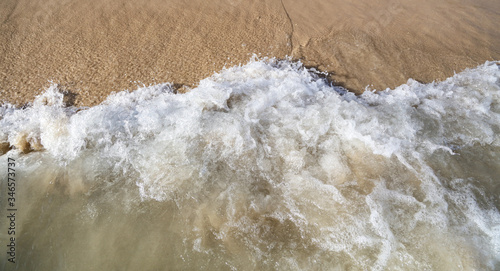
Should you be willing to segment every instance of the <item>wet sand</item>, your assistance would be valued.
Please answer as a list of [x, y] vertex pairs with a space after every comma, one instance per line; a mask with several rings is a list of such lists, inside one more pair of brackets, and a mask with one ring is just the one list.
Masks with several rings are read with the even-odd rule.
[[405, 83], [409, 77], [424, 82], [444, 79], [468, 67], [473, 67], [486, 61], [500, 59], [500, 2], [493, 0], [467, 1], [399, 1], [395, 0], [329, 1], [248, 1], [238, 0], [202, 1], [154, 0], [136, 1], [116, 0], [110, 1], [42, 0], [5, 0], [0, 3], [0, 95], [2, 100], [18, 104], [29, 102], [52, 82], [75, 94], [75, 105], [94, 105], [102, 101], [109, 93], [126, 89], [134, 90], [138, 85], [171, 82], [178, 86], [195, 86], [197, 82], [224, 67], [247, 62], [253, 54], [282, 58], [288, 55], [330, 73], [330, 79], [358, 93], [363, 91], [367, 85], [374, 89], [390, 88]]

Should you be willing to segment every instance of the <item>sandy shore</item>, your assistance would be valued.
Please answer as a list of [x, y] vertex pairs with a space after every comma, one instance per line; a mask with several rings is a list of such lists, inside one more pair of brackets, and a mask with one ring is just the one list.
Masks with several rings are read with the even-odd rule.
[[500, 2], [495, 0], [421, 1], [396, 0], [324, 1], [293, 1], [289, 0], [257, 1], [229, 0], [210, 1], [150, 0], [137, 1], [117, 0], [109, 1], [87, 0], [5, 0], [0, 2], [0, 96], [2, 100], [20, 104], [30, 101], [53, 81], [76, 94], [76, 105], [94, 105], [103, 100], [110, 92], [127, 89], [134, 90], [138, 85], [165, 82], [193, 86], [200, 80], [226, 66], [247, 62], [253, 53], [281, 58], [290, 55], [331, 74], [331, 79], [354, 91], [361, 92], [368, 85], [376, 89], [398, 86], [411, 78], [424, 82], [441, 80], [468, 67], [473, 67], [487, 60], [500, 60]]

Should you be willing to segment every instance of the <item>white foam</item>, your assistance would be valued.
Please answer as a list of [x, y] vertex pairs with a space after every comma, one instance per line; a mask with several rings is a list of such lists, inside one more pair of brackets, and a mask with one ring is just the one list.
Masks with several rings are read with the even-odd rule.
[[[495, 270], [500, 265], [498, 203], [491, 200], [497, 191], [486, 191], [484, 186], [474, 184], [491, 182], [498, 170], [500, 119], [500, 71], [497, 63], [489, 62], [438, 83], [422, 84], [413, 80], [395, 89], [356, 96], [330, 84], [298, 63], [272, 60], [255, 60], [243, 66], [229, 68], [202, 81], [190, 93], [175, 95], [168, 84], [145, 87], [132, 92], [121, 92], [111, 96], [100, 105], [80, 111], [65, 107], [55, 86], [36, 99], [32, 107], [20, 110], [4, 105], [0, 111], [0, 139], [14, 145], [22, 133], [31, 141], [38, 140], [44, 149], [39, 155], [50, 157], [55, 169], [81, 162], [81, 171], [90, 187], [101, 181], [135, 183], [142, 201], [174, 202], [181, 213], [176, 217], [188, 229], [178, 234], [184, 237], [183, 244], [194, 253], [216, 253], [206, 240], [208, 231], [213, 233], [220, 246], [225, 246], [226, 259], [233, 266], [241, 266], [231, 257], [235, 255], [272, 262], [272, 258], [284, 267], [309, 269], [310, 259], [340, 263], [341, 267], [382, 270], [394, 267], [413, 269], [442, 267], [442, 260], [460, 258], [464, 267]], [[458, 156], [483, 157], [483, 147], [490, 149], [497, 161], [487, 161], [489, 171], [473, 176], [460, 171]], [[462, 177], [473, 189], [456, 188], [451, 184]], [[92, 205], [92, 217], [99, 211], [98, 202]], [[8, 154], [21, 156], [15, 149]], [[444, 167], [433, 161], [443, 161]]]

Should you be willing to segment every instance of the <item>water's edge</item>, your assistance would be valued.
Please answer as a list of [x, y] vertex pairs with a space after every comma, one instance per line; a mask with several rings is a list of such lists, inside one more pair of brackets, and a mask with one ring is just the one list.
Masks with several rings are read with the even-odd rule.
[[[0, 264], [3, 270], [108, 270], [206, 269], [211, 270], [299, 270], [303, 269], [336, 270], [356, 269], [389, 270], [395, 269], [416, 270], [494, 270], [500, 268], [500, 179], [500, 70], [497, 62], [489, 62], [438, 83], [422, 84], [413, 80], [395, 89], [357, 96], [331, 84], [299, 63], [273, 60], [255, 60], [243, 66], [229, 68], [201, 81], [198, 87], [185, 94], [174, 94], [170, 84], [162, 84], [114, 94], [100, 105], [83, 109], [64, 106], [64, 97], [54, 85], [35, 100], [32, 106], [22, 109], [6, 105], [0, 107], [0, 141], [7, 152], [0, 157], [0, 165], [7, 172], [8, 158], [16, 160], [17, 264], [8, 262], [4, 252]], [[7, 231], [7, 196], [1, 195], [1, 244], [10, 237]], [[7, 191], [9, 180], [1, 175], [2, 191]]]

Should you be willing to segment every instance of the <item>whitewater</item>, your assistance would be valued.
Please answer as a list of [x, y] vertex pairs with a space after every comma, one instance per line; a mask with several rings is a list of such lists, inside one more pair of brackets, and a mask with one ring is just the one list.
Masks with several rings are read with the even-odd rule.
[[444, 81], [425, 84], [412, 80], [396, 88], [377, 92], [368, 90], [358, 96], [326, 80], [324, 75], [297, 62], [271, 59], [254, 59], [247, 64], [228, 68], [205, 79], [185, 94], [176, 94], [172, 84], [160, 84], [112, 94], [100, 105], [88, 108], [66, 107], [63, 93], [53, 84], [29, 106], [20, 109], [6, 103], [0, 109], [0, 144], [5, 147], [1, 157], [0, 236], [3, 245], [7, 239], [7, 166], [9, 157], [16, 160], [17, 244], [17, 263], [8, 263], [3, 250], [0, 265], [1, 270], [500, 270], [500, 70], [498, 62], [488, 62], [476, 68], [464, 71]]

